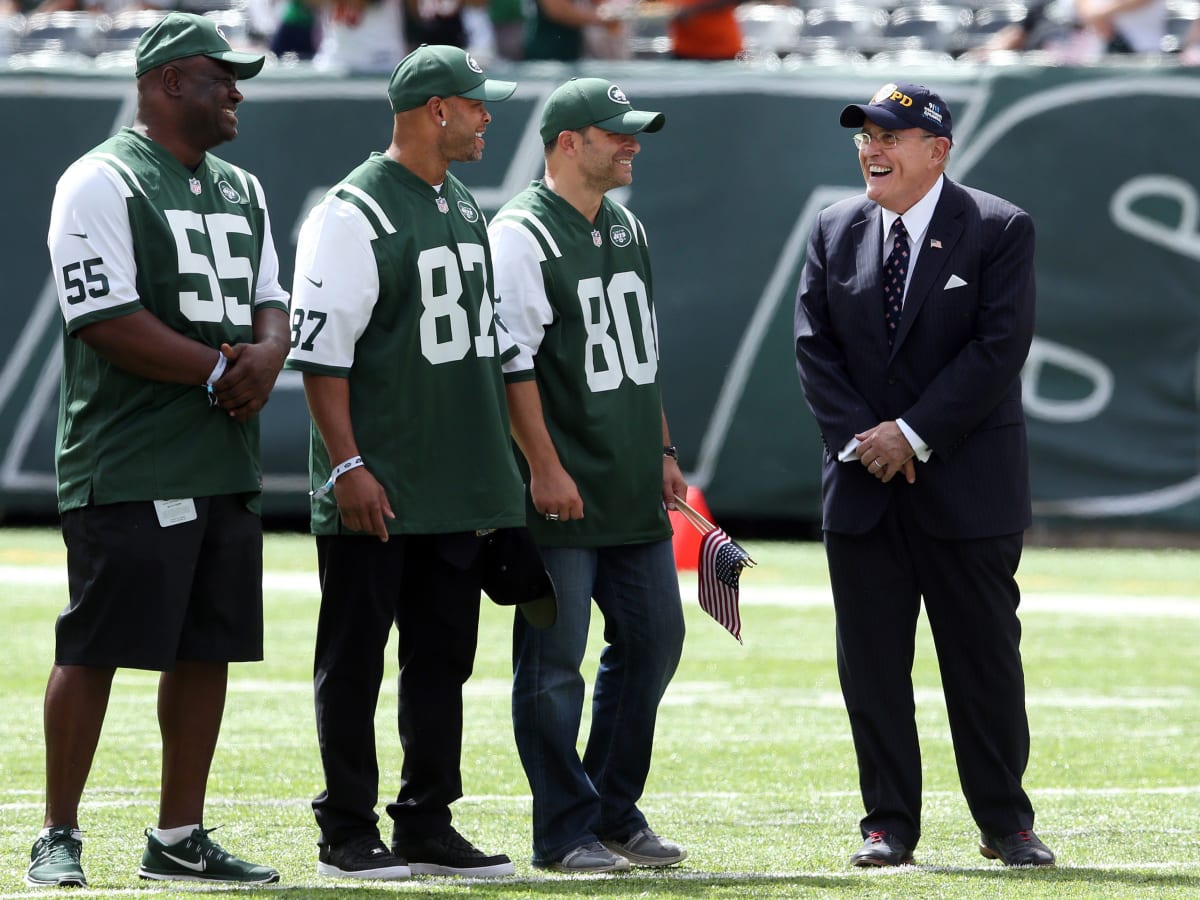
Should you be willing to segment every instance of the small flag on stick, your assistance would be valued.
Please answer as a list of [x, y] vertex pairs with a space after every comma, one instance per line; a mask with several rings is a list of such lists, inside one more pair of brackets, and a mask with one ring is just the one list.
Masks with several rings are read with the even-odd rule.
[[698, 568], [700, 606], [742, 644], [739, 606], [739, 580], [742, 569], [756, 564], [748, 553], [721, 529], [715, 526], [677, 496], [676, 504], [685, 517], [703, 536], [700, 548]]

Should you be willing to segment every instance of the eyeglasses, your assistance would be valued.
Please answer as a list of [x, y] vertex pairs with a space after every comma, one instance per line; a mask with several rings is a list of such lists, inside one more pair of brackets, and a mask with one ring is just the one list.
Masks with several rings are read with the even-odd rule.
[[883, 147], [890, 149], [895, 147], [901, 140], [916, 139], [926, 139], [938, 137], [928, 133], [907, 138], [891, 132], [882, 132], [877, 136], [873, 137], [869, 132], [859, 132], [852, 135], [852, 139], [856, 147], [860, 150], [867, 149], [874, 141]]

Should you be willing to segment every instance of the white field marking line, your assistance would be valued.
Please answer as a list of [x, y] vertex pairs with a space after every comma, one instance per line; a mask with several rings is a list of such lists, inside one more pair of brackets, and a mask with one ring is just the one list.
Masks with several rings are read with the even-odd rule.
[[[1200, 795], [1200, 784], [1156, 787], [1102, 787], [1026, 788], [1029, 795], [1044, 798], [1096, 798], [1107, 799], [1135, 796], [1191, 797]], [[726, 802], [759, 797], [778, 798], [774, 790], [760, 793], [753, 792], [655, 791], [646, 797], [648, 807], [661, 807], [672, 801], [715, 801]], [[208, 806], [217, 809], [232, 809], [258, 805], [284, 809], [309, 809], [311, 797], [279, 798], [249, 797], [245, 798], [211, 797], [207, 801]], [[83, 800], [82, 807], [89, 809], [122, 809], [140, 806], [157, 799], [159, 790], [147, 788], [143, 790], [122, 792], [136, 795], [127, 799]], [[503, 805], [526, 809], [532, 804], [529, 794], [465, 795], [457, 802], [465, 805]], [[857, 801], [861, 796], [856, 789], [821, 791], [797, 791], [796, 795], [801, 800]], [[0, 804], [0, 812], [24, 811], [44, 808], [42, 791], [21, 790], [10, 793], [30, 796], [29, 801], [11, 801]], [[926, 789], [922, 796], [934, 800], [956, 800], [962, 796], [958, 789]], [[1155, 829], [1166, 833], [1186, 833], [1193, 829], [1179, 827]]]
[[[990, 861], [982, 860], [976, 866], [915, 865], [860, 871], [804, 870], [763, 872], [749, 871], [695, 871], [678, 867], [655, 869], [639, 868], [626, 873], [578, 875], [558, 874], [513, 876], [500, 878], [455, 877], [452, 886], [467, 888], [473, 885], [526, 885], [550, 888], [557, 884], [601, 883], [626, 884], [637, 887], [663, 882], [691, 882], [713, 884], [763, 882], [801, 882], [809, 879], [819, 884], [836, 879], [852, 885], [862, 879], [920, 878], [927, 875], [956, 874], [976, 876], [983, 872], [993, 873], [996, 879], [1021, 879], [1022, 871], [1003, 868]], [[316, 885], [306, 878], [292, 882], [285, 877], [273, 885], [233, 886], [226, 883], [190, 883], [188, 894], [222, 893], [252, 887], [256, 891], [301, 891], [339, 896], [351, 886], [360, 887], [364, 884], [347, 878]], [[1098, 880], [1105, 871], [1189, 873], [1200, 870], [1200, 863], [1192, 861], [1153, 861], [1142, 863], [1114, 863], [1075, 866], [1059, 863], [1058, 870], [1078, 869], [1095, 873]], [[164, 883], [157, 891], [152, 887], [117, 889], [70, 888], [70, 897], [156, 896], [180, 890], [178, 883]], [[418, 876], [404, 881], [374, 884], [378, 888], [395, 888], [398, 896], [425, 886], [447, 884], [436, 876]], [[18, 893], [0, 893], [0, 900], [27, 900], [32, 895], [28, 889]]]
[[[1178, 618], [1200, 618], [1200, 597], [1124, 595], [1024, 592], [1020, 609], [1020, 614], [1055, 613], [1081, 613], [1118, 616], [1130, 615]], [[772, 606], [793, 608], [832, 607], [832, 598], [828, 588], [775, 585], [760, 586], [745, 582], [740, 589], [740, 604], [750, 606]], [[65, 566], [25, 566], [8, 564], [0, 566], [0, 583], [46, 586], [67, 586]], [[311, 572], [266, 571], [263, 580], [265, 590], [318, 596], [319, 588], [315, 570]], [[681, 576], [680, 585], [685, 600], [695, 594], [695, 577], [689, 573]]]
[[[678, 680], [672, 682], [662, 702], [668, 707], [691, 706], [720, 707], [744, 706], [753, 698], [777, 708], [843, 710], [844, 702], [840, 693], [834, 690], [801, 690], [790, 688], [740, 688], [736, 694], [730, 694], [731, 682], [694, 681]], [[1142, 692], [1113, 696], [1057, 690], [1046, 692], [1026, 686], [1026, 705], [1030, 708], [1081, 709], [1175, 709], [1195, 704], [1195, 693], [1186, 687], [1176, 686], [1156, 692]], [[238, 677], [235, 672], [230, 678], [228, 689], [230, 694], [245, 695], [266, 694], [309, 695], [312, 689], [311, 680], [277, 681]], [[511, 679], [474, 677], [463, 688], [465, 698], [503, 698], [511, 694]], [[122, 686], [150, 688], [157, 685], [157, 675], [147, 675], [131, 670], [122, 670], [120, 676]], [[940, 687], [916, 690], [915, 698], [919, 705], [943, 703], [944, 695]], [[1126, 731], [1126, 737], [1133, 739], [1182, 736], [1182, 730], [1164, 731]], [[805, 740], [849, 740], [848, 732], [809, 732], [805, 736]], [[773, 740], [768, 735], [745, 735], [742, 740], [755, 742]], [[381, 697], [395, 696], [384, 689]]]

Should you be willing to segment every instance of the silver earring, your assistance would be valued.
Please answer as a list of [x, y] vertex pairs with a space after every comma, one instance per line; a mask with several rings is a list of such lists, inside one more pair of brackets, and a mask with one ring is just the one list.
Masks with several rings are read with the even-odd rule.
[[441, 120], [441, 127], [446, 127], [447, 123], [445, 119]]

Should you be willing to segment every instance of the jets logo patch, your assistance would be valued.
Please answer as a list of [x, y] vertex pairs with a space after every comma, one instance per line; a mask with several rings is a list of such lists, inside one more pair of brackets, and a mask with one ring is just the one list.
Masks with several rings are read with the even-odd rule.
[[473, 223], [479, 220], [479, 214], [477, 210], [464, 201], [459, 200], [457, 204], [459, 210], [464, 219], [468, 222]]
[[613, 225], [610, 229], [610, 239], [614, 246], [621, 248], [629, 245], [632, 241], [632, 236], [628, 228], [622, 225]]
[[617, 103], [629, 105], [627, 97], [619, 86], [614, 84], [609, 87], [607, 94], [610, 100]]
[[239, 203], [242, 199], [240, 194], [225, 180], [221, 180], [218, 184], [218, 188], [223, 196], [231, 203]]
[[478, 74], [483, 74], [483, 70], [477, 61], [468, 53], [465, 55], [467, 64], [470, 69]]

